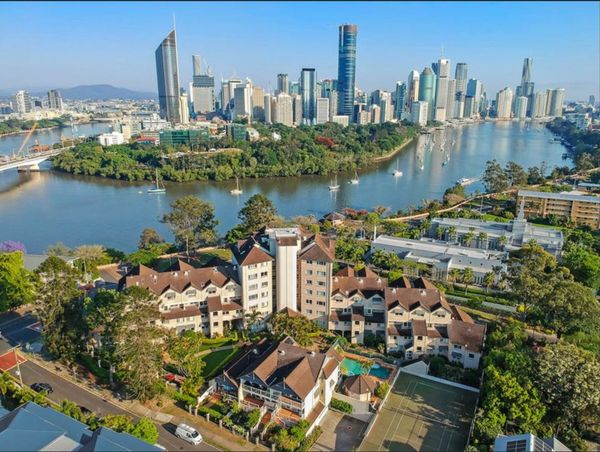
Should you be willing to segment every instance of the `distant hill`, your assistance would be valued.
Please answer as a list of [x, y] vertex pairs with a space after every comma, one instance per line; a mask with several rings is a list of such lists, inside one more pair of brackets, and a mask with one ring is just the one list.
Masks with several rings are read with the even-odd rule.
[[153, 99], [157, 98], [157, 94], [153, 92], [141, 92], [123, 88], [115, 87], [111, 85], [101, 84], [103, 85], [84, 85], [63, 89], [60, 90], [63, 98], [66, 99], [78, 100], [87, 99], [103, 100], [108, 99]]

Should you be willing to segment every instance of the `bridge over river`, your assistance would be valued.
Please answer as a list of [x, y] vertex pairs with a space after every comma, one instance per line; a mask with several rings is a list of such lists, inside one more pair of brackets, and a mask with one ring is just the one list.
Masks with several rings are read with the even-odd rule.
[[19, 171], [39, 171], [39, 164], [44, 161], [63, 152], [68, 149], [72, 148], [74, 146], [69, 146], [60, 148], [37, 152], [32, 152], [24, 154], [17, 154], [10, 156], [0, 156], [0, 172], [16, 168]]

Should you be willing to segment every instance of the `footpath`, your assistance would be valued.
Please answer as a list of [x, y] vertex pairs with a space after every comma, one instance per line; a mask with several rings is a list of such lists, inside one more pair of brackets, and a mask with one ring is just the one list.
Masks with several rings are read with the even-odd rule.
[[72, 371], [62, 364], [54, 361], [48, 362], [31, 353], [25, 353], [28, 359], [52, 373], [109, 402], [134, 416], [141, 417], [148, 417], [161, 424], [171, 423], [176, 425], [184, 422], [197, 428], [203, 435], [205, 442], [221, 450], [266, 451], [267, 449], [261, 445], [254, 444], [200, 417], [192, 414], [172, 403], [166, 404], [163, 411], [152, 410], [137, 401], [127, 400], [121, 400], [115, 396], [113, 392], [96, 384], [83, 376], [74, 379]]

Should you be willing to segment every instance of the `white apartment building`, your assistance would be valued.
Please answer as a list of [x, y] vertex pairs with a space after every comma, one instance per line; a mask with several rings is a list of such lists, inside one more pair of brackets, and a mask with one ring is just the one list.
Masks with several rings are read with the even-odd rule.
[[429, 106], [428, 102], [424, 101], [413, 101], [411, 108], [411, 122], [423, 126], [427, 125], [428, 111]]
[[335, 115], [331, 118], [331, 122], [339, 124], [345, 127], [349, 127], [350, 120], [349, 116], [345, 115]]
[[317, 100], [317, 124], [323, 124], [329, 122], [330, 118], [329, 114], [330, 110], [329, 104], [330, 100], [329, 98], [319, 97]]
[[110, 133], [104, 133], [99, 135], [98, 138], [99, 143], [103, 146], [107, 146], [123, 144], [125, 141], [123, 133], [117, 132], [112, 132]]
[[512, 103], [513, 95], [512, 91], [508, 86], [502, 90], [498, 92], [496, 99], [496, 119], [511, 119]]

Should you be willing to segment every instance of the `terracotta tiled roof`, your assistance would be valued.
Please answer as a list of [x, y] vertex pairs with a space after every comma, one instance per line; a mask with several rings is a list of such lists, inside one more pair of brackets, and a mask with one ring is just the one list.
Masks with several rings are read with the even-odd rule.
[[277, 312], [286, 314], [289, 317], [304, 317], [302, 314], [288, 307], [286, 307]]
[[213, 267], [195, 268], [183, 262], [177, 262], [177, 270], [172, 270], [161, 272], [156, 271], [143, 265], [135, 267], [121, 280], [121, 284], [125, 287], [139, 286], [146, 288], [156, 295], [160, 295], [169, 289], [181, 294], [190, 287], [202, 290], [206, 287], [211, 284], [217, 287], [222, 287], [232, 280], [235, 281], [230, 267]]
[[244, 266], [265, 262], [274, 260], [260, 244], [255, 236], [252, 236], [247, 239], [239, 242], [231, 247], [232, 252], [234, 255], [238, 264]]
[[393, 336], [397, 336], [408, 337], [412, 336], [412, 331], [413, 330], [404, 328], [401, 324], [392, 324], [388, 326], [388, 334]]
[[423, 320], [413, 320], [412, 323], [412, 335], [415, 336], [427, 336], [427, 326], [425, 321]]
[[358, 270], [353, 267], [348, 265], [338, 271], [335, 276], [356, 277], [361, 277], [376, 278], [380, 276], [368, 267], [364, 267]]
[[283, 237], [279, 237], [277, 240], [277, 244], [280, 246], [294, 246], [298, 245], [299, 239], [297, 236], [285, 236]]
[[192, 307], [188, 307], [183, 309], [175, 309], [165, 312], [160, 315], [162, 319], [169, 320], [180, 318], [200, 316], [203, 312], [196, 306]]
[[384, 298], [384, 291], [387, 286], [387, 279], [378, 277], [379, 276], [371, 277], [343, 276], [336, 276], [333, 278], [332, 291], [332, 295], [339, 293], [348, 298], [358, 293], [364, 296], [364, 298], [368, 299], [377, 294]]
[[435, 327], [427, 329], [427, 336], [430, 338], [447, 338], [448, 336], [447, 327], [445, 326], [435, 326]]
[[421, 277], [416, 279], [413, 282], [413, 287], [415, 288], [430, 289], [436, 290], [437, 288], [432, 282], [427, 279]]
[[471, 323], [475, 323], [471, 316], [455, 305], [451, 305], [452, 317], [452, 318], [463, 321], [464, 322]]
[[216, 296], [214, 297], [208, 297], [207, 302], [208, 312], [224, 311], [239, 310], [243, 309], [241, 305], [235, 302], [231, 301], [224, 303], [221, 300], [220, 296]]
[[465, 346], [468, 352], [480, 352], [482, 348], [485, 335], [485, 327], [486, 326], [474, 323], [469, 323], [458, 320], [453, 320], [448, 327], [448, 331], [449, 341], [453, 344], [457, 344]]
[[432, 312], [440, 308], [445, 309], [448, 313], [452, 313], [450, 306], [441, 292], [437, 289], [401, 288], [387, 288], [385, 291], [385, 299], [388, 311], [398, 306], [401, 306], [408, 311], [412, 311], [420, 306], [427, 311]]
[[335, 241], [332, 239], [326, 238], [318, 234], [306, 238], [305, 243], [303, 243], [302, 248], [297, 257], [302, 260], [310, 260], [330, 262], [334, 262], [335, 258]]
[[356, 394], [361, 394], [374, 393], [378, 385], [377, 381], [372, 377], [365, 375], [357, 375], [349, 377], [344, 381], [342, 385], [345, 390], [351, 393]]

